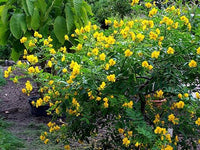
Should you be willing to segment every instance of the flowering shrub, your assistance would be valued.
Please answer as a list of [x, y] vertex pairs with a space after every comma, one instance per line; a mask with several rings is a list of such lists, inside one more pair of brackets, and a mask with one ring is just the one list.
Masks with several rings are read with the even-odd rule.
[[[32, 78], [38, 83], [40, 89], [41, 97], [33, 104], [37, 107], [46, 104], [50, 104], [49, 114], [53, 115], [55, 119], [48, 123], [49, 133], [43, 132], [40, 138], [46, 145], [49, 141], [50, 134], [54, 136], [57, 142], [65, 142], [65, 149], [70, 149], [70, 139], [74, 138], [81, 143], [84, 141], [89, 141], [88, 137], [97, 135], [102, 128], [106, 129], [105, 137], [102, 138], [102, 147], [106, 149], [110, 147], [121, 148], [125, 149], [136, 148], [145, 149], [145, 148], [166, 150], [171, 149], [177, 149], [178, 145], [185, 149], [196, 148], [199, 141], [200, 112], [199, 105], [199, 91], [195, 91], [195, 87], [199, 86], [200, 60], [200, 49], [199, 37], [190, 32], [192, 27], [190, 23], [190, 18], [183, 13], [180, 9], [172, 5], [164, 10], [159, 10], [155, 5], [145, 4], [147, 10], [150, 9], [148, 15], [142, 19], [112, 20], [105, 20], [105, 24], [110, 26], [107, 30], [103, 31], [97, 26], [90, 23], [86, 26], [75, 30], [75, 33], [69, 36], [76, 37], [79, 44], [71, 48], [76, 53], [67, 53], [66, 48], [54, 49], [50, 42], [52, 38], [44, 39], [40, 39], [39, 33], [35, 32], [34, 37], [20, 41], [26, 45], [27, 50], [24, 50], [24, 57], [29, 62], [23, 63], [20, 61], [14, 66], [5, 72], [5, 77], [12, 76], [12, 70], [19, 67], [27, 75]], [[27, 81], [26, 87], [21, 91], [30, 95], [32, 89], [31, 82]], [[167, 101], [157, 108], [151, 100], [157, 99], [162, 100], [164, 97]], [[39, 61], [45, 63], [42, 69], [37, 65]], [[62, 117], [66, 117], [59, 122], [55, 121], [57, 117]], [[51, 74], [45, 71], [46, 67], [51, 67]], [[16, 76], [12, 79], [16, 82], [22, 76]], [[133, 1], [131, 5], [136, 5], [139, 1]], [[69, 40], [68, 34], [64, 40]], [[196, 92], [194, 98], [191, 92]], [[28, 54], [35, 51], [34, 55]]]

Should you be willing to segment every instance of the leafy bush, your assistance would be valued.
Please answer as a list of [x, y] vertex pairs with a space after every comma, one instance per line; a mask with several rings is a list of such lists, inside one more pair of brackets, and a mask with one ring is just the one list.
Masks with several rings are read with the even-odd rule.
[[[54, 49], [48, 46], [50, 39], [41, 39], [36, 31], [33, 38], [37, 41], [35, 45], [28, 47], [24, 52], [24, 57], [30, 63], [23, 63], [19, 61], [15, 66], [9, 68], [4, 73], [5, 77], [11, 76], [11, 80], [17, 83], [19, 78], [26, 76], [13, 76], [12, 71], [19, 68], [28, 76], [40, 84], [39, 91], [42, 97], [32, 104], [37, 107], [42, 105], [49, 104], [51, 108], [49, 109], [48, 113], [54, 116], [54, 120], [48, 123], [49, 132], [43, 132], [40, 138], [46, 145], [49, 141], [50, 135], [54, 135], [58, 142], [62, 142], [66, 144], [64, 149], [69, 149], [70, 139], [75, 139], [81, 143], [83, 141], [89, 141], [89, 137], [94, 136], [100, 133], [100, 129], [106, 129], [101, 145], [103, 149], [113, 148], [126, 149], [176, 149], [180, 146], [183, 149], [195, 149], [199, 141], [200, 114], [199, 103], [200, 96], [199, 91], [195, 88], [199, 85], [200, 61], [200, 43], [199, 37], [195, 34], [191, 33], [193, 27], [190, 22], [190, 15], [187, 15], [187, 8], [181, 9], [174, 6], [170, 6], [163, 10], [159, 10], [154, 4], [142, 4], [138, 7], [136, 6], [139, 1], [132, 1], [133, 8], [137, 7], [138, 8], [142, 7], [143, 18], [118, 20], [111, 19], [105, 20], [105, 24], [111, 26], [106, 30], [102, 30], [97, 26], [90, 23], [86, 26], [80, 29], [76, 29], [72, 36], [76, 36], [79, 44], [71, 48], [76, 53], [67, 53], [65, 47]], [[33, 88], [31, 82], [27, 81], [26, 85], [21, 91], [29, 95]], [[51, 73], [46, 72], [37, 66], [38, 62], [45, 62], [45, 67], [51, 67]], [[57, 117], [64, 117], [66, 118], [57, 123]], [[65, 40], [70, 41], [70, 38], [66, 35]], [[40, 55], [45, 55], [45, 58], [40, 59]], [[34, 56], [29, 54], [35, 50]], [[24, 45], [30, 42], [25, 40]], [[194, 93], [195, 97], [191, 94]]]
[[129, 0], [123, 0], [125, 1], [117, 0], [87, 0], [87, 1], [92, 7], [93, 12], [95, 16], [95, 17], [100, 24], [104, 25], [104, 20], [110, 17], [118, 15], [119, 16], [123, 19], [124, 17], [130, 15], [131, 11], [131, 6], [129, 2]]
[[7, 44], [11, 44], [12, 48], [12, 58], [16, 61], [19, 57], [21, 53], [24, 48], [24, 46], [19, 43], [19, 39], [23, 36], [29, 37], [33, 32], [33, 31], [38, 30], [45, 37], [50, 34], [55, 40], [54, 45], [64, 44], [64, 35], [69, 33], [69, 35], [73, 32], [75, 28], [79, 28], [84, 25], [88, 24], [88, 15], [92, 14], [90, 6], [83, 0], [71, 0], [67, 1], [63, 0], [48, 0], [50, 1], [40, 0], [35, 1], [27, 0], [28, 1], [20, 0], [7, 0], [5, 4], [0, 7], [0, 31], [1, 29], [0, 38], [0, 44], [3, 45]]

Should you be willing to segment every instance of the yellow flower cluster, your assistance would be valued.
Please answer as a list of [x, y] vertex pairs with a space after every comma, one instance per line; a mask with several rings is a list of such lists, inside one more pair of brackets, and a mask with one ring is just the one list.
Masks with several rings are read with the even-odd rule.
[[159, 11], [155, 8], [153, 8], [153, 9], [149, 11], [149, 17], [153, 17], [156, 13], [157, 15], [157, 11]]
[[9, 77], [10, 73], [12, 73], [12, 68], [10, 67], [12, 66], [8, 67], [8, 69], [4, 71], [4, 77], [7, 78]]
[[168, 121], [171, 121], [174, 125], [178, 124], [179, 119], [174, 116], [174, 114], [170, 114], [168, 117]]
[[139, 3], [139, 0], [132, 0], [131, 6], [135, 6], [134, 5]]
[[130, 51], [130, 49], [128, 49], [124, 52], [125, 56], [126, 57], [130, 57], [133, 53], [134, 52]]
[[130, 142], [130, 140], [126, 137], [124, 138], [123, 139], [123, 146], [124, 144], [127, 148], [129, 146]]
[[155, 121], [154, 119], [153, 123], [156, 124], [160, 122], [160, 115], [158, 114], [155, 115]]
[[22, 93], [27, 93], [27, 94], [29, 97], [30, 93], [33, 89], [33, 88], [29, 80], [25, 83], [26, 88], [24, 88], [22, 89]]
[[145, 3], [145, 5], [147, 8], [151, 8], [152, 6], [153, 5], [149, 2], [147, 3]]
[[122, 106], [122, 107], [133, 108], [133, 101], [128, 102], [130, 103], [124, 103]]
[[169, 47], [167, 51], [167, 54], [174, 54], [174, 49], [171, 47]]
[[107, 76], [108, 81], [113, 82], [115, 82], [116, 81], [115, 76], [115, 74], [110, 74], [112, 75]]
[[39, 73], [40, 71], [38, 66], [34, 67], [36, 68], [32, 67], [30, 67], [29, 66], [28, 71], [30, 74], [35, 73]]
[[[155, 33], [151, 31], [149, 34], [150, 39], [156, 40], [158, 38], [158, 34]], [[159, 30], [158, 33], [160, 32]]]
[[195, 60], [191, 60], [188, 65], [190, 65], [188, 66], [192, 68], [197, 67], [197, 62]]
[[146, 68], [150, 70], [154, 69], [153, 68], [153, 66], [148, 64], [150, 63], [146, 62], [148, 61], [143, 61], [142, 63], [142, 67]]
[[199, 118], [195, 121], [195, 125], [196, 123], [199, 127], [200, 125], [200, 118]]
[[39, 34], [36, 30], [34, 33], [34, 37], [42, 38], [42, 34]]
[[173, 147], [169, 145], [165, 145], [167, 146], [162, 146], [164, 147], [160, 150], [173, 150]]
[[27, 59], [30, 63], [34, 65], [34, 64], [38, 63], [38, 60], [37, 56], [32, 55], [28, 55], [27, 58]]
[[159, 57], [160, 53], [160, 51], [153, 51], [151, 55], [151, 58], [156, 58], [157, 59]]
[[50, 141], [48, 140], [50, 139], [46, 138], [47, 134], [47, 132], [44, 132], [44, 133], [40, 135], [40, 140], [44, 141], [44, 144], [46, 144]]
[[182, 16], [181, 15], [180, 20], [184, 22], [185, 25], [187, 25], [188, 30], [191, 31], [191, 25], [188, 18], [186, 16]]
[[108, 103], [108, 98], [106, 96], [104, 99], [103, 97], [104, 104], [104, 108], [108, 108], [109, 104]]
[[165, 128], [162, 128], [160, 127], [158, 125], [154, 131], [155, 134], [161, 134], [165, 135], [167, 132]]
[[20, 40], [21, 43], [25, 43], [27, 40], [27, 38], [26, 37], [22, 37]]
[[106, 84], [105, 82], [102, 82], [98, 89], [99, 90], [103, 90], [105, 88]]
[[183, 101], [180, 101], [176, 103], [176, 107], [179, 109], [182, 109], [184, 106], [185, 105]]

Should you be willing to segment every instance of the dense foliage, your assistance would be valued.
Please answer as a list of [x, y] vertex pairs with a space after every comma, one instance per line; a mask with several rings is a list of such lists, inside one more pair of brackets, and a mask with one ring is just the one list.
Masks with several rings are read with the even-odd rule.
[[29, 37], [33, 32], [34, 30], [38, 30], [45, 37], [50, 34], [54, 39], [54, 46], [59, 46], [59, 43], [64, 44], [64, 34], [71, 34], [75, 28], [79, 28], [84, 25], [88, 24], [88, 14], [90, 15], [92, 14], [90, 6], [83, 0], [47, 0], [49, 1], [41, 0], [33, 0], [35, 1], [27, 0], [7, 0], [4, 4], [0, 6], [0, 28], [1, 32], [0, 33], [0, 45], [8, 44], [12, 46], [12, 52], [11, 57], [16, 61], [19, 57], [24, 47], [23, 45], [19, 43], [19, 39], [23, 36]]
[[[54, 48], [50, 46], [53, 41], [52, 37], [43, 38], [39, 32], [35, 31], [34, 36], [29, 39], [24, 37], [19, 40], [26, 46], [23, 58], [27, 59], [27, 63], [19, 61], [15, 66], [9, 68], [4, 73], [4, 77], [11, 77], [10, 79], [17, 84], [19, 78], [30, 77], [39, 85], [40, 98], [36, 102], [31, 103], [36, 107], [48, 104], [50, 107], [48, 113], [53, 116], [52, 121], [48, 123], [49, 131], [41, 134], [40, 138], [46, 144], [51, 141], [49, 138], [53, 136], [57, 142], [63, 142], [65, 145], [65, 149], [70, 149], [70, 140], [75, 139], [81, 143], [84, 141], [89, 141], [89, 137], [101, 134], [101, 129], [106, 129], [100, 145], [103, 149], [115, 148], [124, 149], [158, 149], [167, 150], [178, 149], [179, 145], [183, 149], [196, 149], [197, 145], [200, 141], [199, 137], [200, 117], [200, 92], [198, 88], [199, 84], [200, 64], [200, 39], [199, 35], [200, 31], [195, 29], [200, 25], [193, 26], [192, 21], [192, 16], [190, 14], [191, 8], [184, 7], [180, 8], [174, 5], [169, 6], [165, 9], [159, 10], [155, 3], [139, 3], [139, 0], [133, 0], [131, 4], [134, 11], [140, 12], [140, 17], [135, 18], [115, 19], [113, 18], [105, 20], [105, 24], [110, 26], [107, 30], [102, 30], [96, 25], [89, 23], [85, 26], [81, 28], [77, 28], [71, 36], [77, 38], [78, 44], [71, 47], [74, 53], [68, 53], [66, 47]], [[33, 88], [31, 81], [27, 81], [25, 86], [21, 91], [29, 96]], [[14, 76], [12, 72], [16, 69], [21, 70], [25, 74], [22, 76]], [[66, 41], [71, 42], [71, 37], [64, 35]], [[193, 7], [195, 12], [199, 12], [198, 7]], [[44, 68], [37, 65], [44, 62]], [[30, 45], [30, 41], [35, 41], [34, 45]], [[44, 69], [51, 68], [49, 73]], [[196, 18], [197, 23], [200, 21]]]

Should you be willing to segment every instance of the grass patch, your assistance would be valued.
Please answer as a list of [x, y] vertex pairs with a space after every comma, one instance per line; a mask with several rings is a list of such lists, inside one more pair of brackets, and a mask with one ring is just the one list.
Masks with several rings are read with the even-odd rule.
[[10, 125], [1, 119], [0, 120], [0, 149], [3, 150], [16, 150], [20, 148], [23, 148], [24, 146], [21, 140], [17, 138], [18, 137], [12, 135], [11, 133], [6, 130], [6, 126], [7, 127]]
[[6, 84], [6, 81], [4, 77], [3, 76], [3, 71], [4, 70], [0, 69], [0, 86], [2, 86]]

